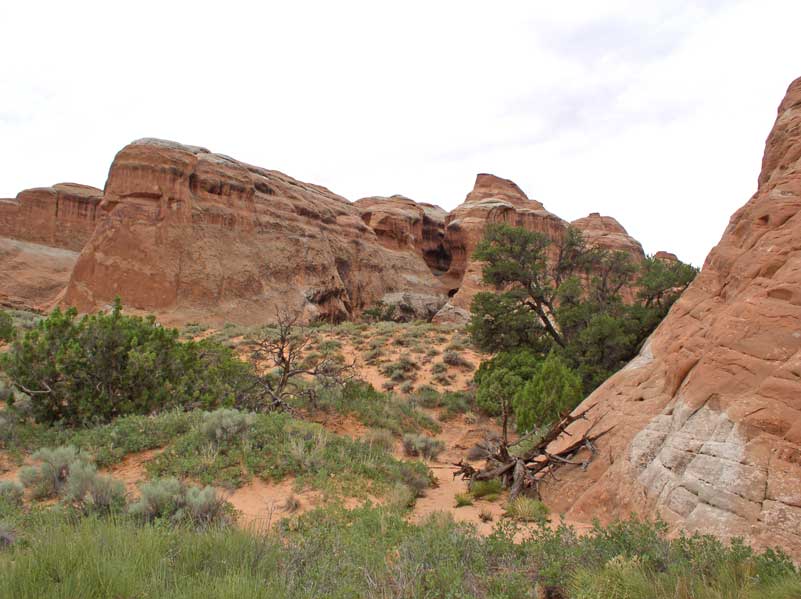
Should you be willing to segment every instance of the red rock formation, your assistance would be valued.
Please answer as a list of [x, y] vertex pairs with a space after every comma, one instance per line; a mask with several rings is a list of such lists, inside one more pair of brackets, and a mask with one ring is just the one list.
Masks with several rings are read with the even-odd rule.
[[674, 254], [669, 252], [663, 251], [659, 251], [653, 256], [657, 259], [667, 262], [677, 263], [679, 261], [678, 257]]
[[77, 263], [63, 301], [82, 310], [93, 310], [120, 295], [125, 303], [139, 309], [154, 311], [173, 323], [196, 319], [251, 323], [273, 320], [278, 308], [302, 310], [306, 317], [338, 320], [356, 315], [363, 309], [401, 292], [438, 299], [442, 288], [421, 257], [414, 252], [388, 248], [363, 221], [359, 210], [352, 203], [320, 186], [303, 183], [278, 172], [251, 166], [198, 147], [147, 139], [130, 144], [117, 154], [110, 170], [101, 207], [103, 215]]
[[20, 192], [14, 200], [0, 200], [0, 236], [21, 240], [77, 251], [81, 249], [94, 230], [97, 209], [102, 197], [102, 191], [93, 187], [72, 183], [59, 183], [52, 187], [28, 189]]
[[442, 275], [450, 266], [450, 257], [444, 248], [444, 228], [447, 212], [440, 207], [424, 203], [418, 203], [401, 195], [395, 195], [388, 198], [382, 197], [369, 197], [358, 200], [354, 203], [361, 213], [363, 220], [376, 234], [380, 242], [389, 249], [412, 250], [419, 252], [435, 275]]
[[[625, 516], [632, 510], [660, 516], [676, 527], [727, 536], [741, 535], [760, 545], [780, 545], [801, 559], [801, 251], [801, 78], [791, 84], [767, 141], [757, 193], [732, 217], [718, 246], [709, 254], [701, 272], [648, 341], [639, 356], [587, 398], [579, 409], [598, 404], [594, 412], [603, 417], [595, 430], [616, 427], [599, 442], [599, 453], [586, 472], [561, 470], [559, 484], [545, 485], [546, 498], [556, 509], [576, 518]], [[576, 423], [572, 432], [588, 424]]]
[[74, 251], [0, 237], [0, 305], [23, 309], [44, 309], [49, 307], [66, 285], [79, 254]]
[[602, 216], [597, 212], [573, 221], [570, 224], [581, 231], [585, 240], [589, 246], [614, 251], [622, 251], [628, 253], [636, 261], [642, 261], [645, 257], [641, 244], [629, 235], [616, 219], [608, 216]]
[[489, 174], [478, 174], [473, 190], [467, 195], [464, 203], [452, 211], [446, 219], [445, 236], [445, 248], [451, 256], [450, 268], [443, 276], [443, 282], [450, 288], [451, 299], [434, 319], [438, 322], [467, 322], [472, 297], [479, 291], [485, 288], [482, 282], [482, 265], [471, 258], [472, 254], [483, 235], [486, 225], [492, 223], [505, 223], [544, 233], [556, 240], [561, 239], [566, 227], [565, 221], [547, 211], [540, 202], [528, 199], [519, 187], [512, 182]]

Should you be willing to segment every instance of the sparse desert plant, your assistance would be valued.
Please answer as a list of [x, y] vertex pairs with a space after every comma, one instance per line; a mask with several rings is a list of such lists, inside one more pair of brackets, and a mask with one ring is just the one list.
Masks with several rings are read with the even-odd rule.
[[414, 457], [421, 456], [427, 459], [435, 459], [444, 449], [444, 442], [425, 435], [407, 434], [403, 436], [403, 443], [404, 451], [407, 456]]
[[362, 355], [363, 359], [368, 363], [373, 363], [379, 359], [383, 354], [382, 348], [375, 348], [369, 350]]
[[433, 382], [444, 387], [448, 387], [451, 383], [451, 378], [444, 373], [437, 373], [432, 378], [432, 382]]
[[15, 329], [12, 317], [6, 311], [0, 310], [0, 342], [7, 342], [13, 340], [15, 335]]
[[229, 504], [221, 498], [213, 487], [208, 486], [204, 487], [191, 486], [185, 488], [185, 496], [186, 514], [191, 524], [196, 527], [205, 528], [217, 525], [229, 524]]
[[201, 425], [201, 430], [203, 434], [208, 440], [217, 445], [224, 445], [236, 440], [240, 440], [244, 438], [252, 425], [254, 415], [241, 412], [239, 410], [222, 408], [213, 412], [206, 414]]
[[391, 431], [381, 428], [369, 430], [363, 440], [370, 446], [388, 452], [393, 450], [395, 443], [395, 439]]
[[480, 481], [475, 481], [471, 484], [469, 489], [472, 496], [477, 499], [482, 498], [491, 501], [490, 497], [496, 498], [502, 490], [502, 482], [498, 479], [490, 479], [492, 480]]
[[479, 519], [483, 522], [489, 522], [493, 521], [494, 517], [492, 513], [492, 512], [485, 508], [486, 509], [482, 509], [479, 513]]
[[505, 516], [518, 521], [543, 523], [547, 522], [549, 511], [546, 505], [540, 501], [532, 498], [521, 495], [509, 501], [505, 508]]
[[416, 498], [416, 494], [408, 485], [401, 483], [396, 483], [388, 493], [386, 501], [387, 505], [393, 508], [403, 510], [410, 508], [414, 505]]
[[17, 536], [14, 526], [7, 522], [0, 521], [0, 550], [7, 548], [14, 544]]
[[456, 367], [468, 369], [473, 369], [473, 364], [467, 360], [457, 351], [450, 349], [444, 352], [442, 356], [442, 360], [445, 364]]
[[33, 496], [37, 499], [51, 498], [60, 495], [66, 484], [71, 470], [75, 465], [89, 462], [89, 457], [72, 446], [52, 448], [46, 448], [40, 449], [33, 454], [32, 458], [41, 462], [39, 465], [26, 467], [20, 471], [19, 477], [24, 486], [32, 489]]
[[6, 503], [13, 506], [18, 506], [22, 504], [24, 489], [22, 485], [15, 481], [0, 481], [0, 503]]
[[283, 509], [289, 513], [295, 513], [301, 507], [301, 503], [299, 498], [293, 494], [290, 494], [286, 499], [283, 505]]
[[85, 513], [96, 513], [105, 514], [120, 510], [125, 506], [125, 488], [122, 482], [111, 477], [99, 474], [93, 464], [81, 461], [77, 461], [72, 463], [63, 493], [63, 501], [79, 509]]
[[228, 524], [230, 508], [213, 487], [186, 486], [175, 478], [166, 478], [144, 483], [140, 486], [140, 499], [129, 506], [129, 512], [134, 516], [147, 522], [162, 521], [173, 524], [187, 523], [199, 528], [207, 528], [212, 526]]
[[420, 497], [424, 495], [426, 489], [432, 484], [432, 480], [430, 471], [420, 469], [415, 467], [415, 464], [407, 463], [402, 463], [399, 470], [400, 480], [411, 490], [415, 497]]
[[401, 384], [400, 388], [400, 392], [406, 394], [407, 394], [411, 393], [414, 389], [414, 383], [411, 381], [406, 381]]
[[182, 483], [176, 478], [163, 478], [140, 484], [140, 499], [129, 506], [129, 512], [133, 515], [149, 522], [163, 518], [172, 518], [177, 512], [183, 508], [183, 501], [184, 491]]
[[468, 506], [473, 505], [473, 497], [468, 493], [459, 493], [455, 495], [455, 506], [456, 508]]
[[446, 372], [448, 369], [447, 365], [443, 362], [437, 362], [432, 366], [431, 370], [433, 374], [438, 374]]

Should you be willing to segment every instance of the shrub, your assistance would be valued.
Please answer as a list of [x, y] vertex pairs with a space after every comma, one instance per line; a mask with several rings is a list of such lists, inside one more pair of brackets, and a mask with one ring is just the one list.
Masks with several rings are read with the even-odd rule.
[[14, 339], [15, 333], [15, 329], [12, 317], [5, 311], [0, 310], [0, 341], [10, 341]]
[[452, 366], [469, 369], [473, 369], [473, 364], [464, 358], [461, 354], [454, 350], [447, 350], [443, 353], [442, 360], [445, 364]]
[[13, 481], [0, 481], [0, 502], [5, 502], [13, 506], [19, 506], [22, 504], [23, 496], [23, 487], [20, 483]]
[[437, 362], [432, 366], [431, 371], [434, 374], [438, 374], [446, 372], [448, 370], [447, 365], [443, 362]]
[[296, 512], [301, 506], [301, 502], [294, 494], [290, 494], [285, 501], [283, 506], [286, 511], [290, 513]]
[[455, 506], [456, 508], [468, 506], [473, 505], [473, 497], [468, 493], [459, 493], [455, 495]]
[[421, 456], [427, 459], [435, 459], [444, 449], [444, 442], [424, 435], [406, 434], [403, 438], [403, 445], [405, 454], [412, 457]]
[[391, 508], [403, 510], [413, 507], [416, 499], [416, 493], [408, 485], [401, 483], [397, 483], [390, 491], [387, 497], [386, 504]]
[[14, 543], [16, 539], [16, 533], [15, 529], [11, 524], [6, 522], [0, 521], [0, 550], [10, 547]]
[[218, 445], [224, 445], [236, 440], [244, 439], [252, 424], [253, 420], [253, 415], [243, 413], [235, 409], [230, 409], [222, 408], [213, 412], [206, 414], [200, 428], [203, 435], [211, 442]]
[[63, 312], [57, 309], [14, 343], [10, 352], [0, 358], [0, 365], [15, 383], [37, 392], [32, 394], [33, 414], [37, 421], [49, 423], [61, 422], [70, 426], [108, 420], [124, 414], [146, 414], [172, 406], [211, 408], [230, 404], [249, 387], [250, 366], [237, 359], [231, 350], [209, 340], [180, 342], [178, 330], [161, 327], [153, 317], [144, 318], [124, 316], [118, 299], [111, 312], [77, 318], [77, 311], [73, 309]]
[[72, 469], [81, 464], [86, 464], [89, 460], [88, 456], [72, 446], [53, 448], [44, 448], [37, 451], [32, 455], [32, 459], [42, 461], [38, 466], [25, 467], [20, 471], [19, 478], [26, 487], [32, 488], [33, 496], [38, 499], [51, 498], [61, 494], [67, 482]]
[[390, 430], [379, 428], [377, 429], [372, 429], [365, 435], [364, 440], [370, 447], [375, 447], [386, 452], [391, 452], [395, 444], [395, 438]]
[[80, 461], [76, 461], [70, 466], [70, 470], [63, 493], [64, 501], [86, 513], [96, 513], [105, 514], [123, 509], [125, 503], [125, 488], [123, 483], [110, 477], [99, 474], [94, 465]]
[[483, 522], [489, 522], [493, 521], [494, 517], [491, 511], [490, 511], [486, 509], [482, 509], [479, 513], [479, 519]]
[[492, 480], [480, 481], [474, 481], [470, 486], [470, 493], [475, 499], [484, 498], [491, 501], [490, 497], [495, 498], [501, 493], [502, 489], [501, 481], [497, 479], [490, 479]]
[[505, 516], [519, 521], [545, 523], [548, 519], [549, 510], [541, 501], [525, 496], [519, 496], [508, 502], [505, 509]]
[[188, 487], [173, 477], [144, 483], [140, 487], [140, 499], [129, 506], [129, 512], [134, 516], [148, 522], [160, 521], [172, 524], [190, 524], [199, 528], [226, 525], [230, 522], [230, 508], [226, 501], [219, 497], [215, 489], [209, 486], [202, 488], [194, 486]]
[[531, 379], [518, 389], [512, 400], [518, 430], [525, 431], [530, 430], [537, 426], [543, 426], [557, 419], [561, 415], [577, 406], [583, 397], [581, 378], [555, 353], [551, 352]]

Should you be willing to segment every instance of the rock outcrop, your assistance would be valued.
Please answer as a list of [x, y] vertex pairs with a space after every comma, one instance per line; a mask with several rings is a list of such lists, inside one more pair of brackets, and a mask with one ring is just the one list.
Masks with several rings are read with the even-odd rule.
[[354, 203], [361, 213], [363, 220], [376, 234], [383, 246], [395, 250], [413, 250], [420, 254], [436, 276], [444, 274], [450, 266], [450, 255], [444, 247], [446, 211], [432, 204], [420, 203], [400, 195], [396, 195], [389, 197], [369, 197], [358, 200]]
[[[587, 471], [562, 469], [559, 484], [543, 486], [547, 501], [570, 517], [611, 519], [635, 511], [663, 518], [677, 528], [712, 533], [723, 537], [744, 536], [759, 546], [779, 545], [801, 559], [801, 78], [791, 84], [767, 141], [757, 193], [732, 217], [719, 244], [710, 253], [701, 272], [648, 341], [640, 355], [588, 397], [578, 410], [595, 405], [596, 431], [615, 426], [599, 443], [598, 454]], [[573, 434], [588, 422], [574, 423]]]
[[79, 254], [74, 251], [4, 237], [0, 237], [0, 301], [0, 306], [24, 309], [48, 309], [66, 286]]
[[621, 251], [630, 255], [634, 261], [642, 261], [645, 257], [641, 244], [629, 235], [625, 229], [614, 217], [602, 216], [598, 213], [591, 213], [586, 217], [575, 220], [569, 224], [581, 231], [585, 240], [589, 246], [612, 251]]
[[20, 308], [44, 309], [50, 307], [67, 283], [80, 251], [93, 232], [96, 220], [98, 206], [102, 198], [102, 191], [93, 187], [72, 183], [60, 183], [50, 187], [28, 189], [21, 192], [13, 199], [0, 199], [0, 296], [0, 305]]
[[464, 203], [452, 211], [446, 219], [444, 247], [451, 257], [450, 268], [441, 278], [449, 291], [450, 299], [434, 320], [438, 322], [448, 322], [463, 323], [467, 321], [473, 296], [479, 291], [486, 289], [482, 282], [482, 265], [471, 257], [484, 232], [485, 227], [491, 223], [505, 223], [541, 232], [556, 240], [562, 239], [567, 223], [545, 209], [540, 202], [531, 199], [513, 182], [488, 174], [478, 174], [473, 190], [467, 196]]
[[19, 193], [15, 199], [0, 200], [0, 236], [79, 252], [94, 230], [98, 206], [102, 198], [102, 191], [93, 187], [72, 183], [60, 183], [50, 187], [28, 189]]
[[195, 320], [261, 323], [274, 319], [278, 309], [300, 311], [309, 319], [340, 320], [358, 315], [363, 309], [402, 292], [444, 303], [443, 287], [418, 253], [387, 244], [387, 235], [378, 236], [363, 220], [360, 210], [345, 199], [320, 186], [304, 183], [278, 172], [251, 166], [202, 148], [146, 138], [130, 144], [117, 154], [109, 173], [96, 230], [83, 249], [66, 290], [64, 303], [89, 311], [106, 304], [118, 294], [127, 305], [157, 313], [168, 322]]

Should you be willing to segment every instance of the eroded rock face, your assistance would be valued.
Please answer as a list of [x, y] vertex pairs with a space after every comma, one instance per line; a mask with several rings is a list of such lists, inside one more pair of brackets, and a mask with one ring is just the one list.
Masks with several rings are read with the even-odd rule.
[[118, 294], [127, 305], [157, 313], [167, 321], [178, 322], [196, 319], [256, 323], [273, 320], [279, 308], [300, 311], [309, 319], [340, 320], [354, 316], [390, 295], [400, 291], [442, 299], [442, 287], [417, 252], [389, 248], [363, 220], [359, 209], [345, 199], [320, 186], [300, 182], [281, 173], [251, 166], [201, 148], [146, 138], [129, 145], [118, 153], [109, 172], [97, 227], [82, 252], [65, 293], [64, 303], [89, 311], [106, 304]]
[[60, 183], [50, 187], [28, 189], [19, 193], [15, 199], [0, 200], [0, 236], [21, 240], [79, 252], [94, 230], [98, 206], [102, 198], [102, 191], [93, 187], [72, 183]]
[[622, 251], [630, 255], [634, 261], [642, 261], [645, 257], [641, 244], [629, 235], [620, 223], [612, 217], [602, 216], [598, 213], [592, 213], [586, 217], [572, 221], [571, 225], [581, 231], [587, 244], [594, 247], [612, 251]]
[[418, 203], [399, 194], [389, 197], [369, 197], [358, 200], [354, 203], [361, 213], [363, 220], [376, 234], [380, 242], [389, 249], [417, 251], [422, 257], [436, 276], [443, 274], [450, 267], [450, 255], [444, 248], [444, 231], [447, 212], [440, 207], [424, 203]]
[[[595, 404], [594, 413], [602, 417], [595, 430], [615, 427], [599, 443], [599, 453], [586, 472], [562, 469], [558, 485], [545, 485], [546, 499], [558, 510], [579, 518], [626, 516], [631, 510], [663, 518], [675, 526], [725, 536], [746, 536], [759, 546], [779, 545], [801, 559], [801, 250], [801, 79], [791, 84], [767, 143], [757, 192], [732, 218], [718, 246], [709, 254], [702, 270], [651, 337], [642, 354], [588, 397], [579, 410]], [[587, 422], [576, 422], [574, 429], [588, 426]]]
[[0, 305], [22, 309], [47, 309], [55, 301], [66, 285], [79, 254], [75, 251], [3, 237], [0, 237], [0, 301]]
[[472, 299], [477, 292], [486, 289], [482, 282], [482, 264], [472, 259], [472, 254], [483, 236], [485, 227], [491, 223], [504, 223], [541, 232], [556, 240], [560, 240], [564, 234], [567, 223], [545, 209], [540, 202], [528, 199], [519, 187], [510, 181], [486, 174], [478, 174], [473, 190], [467, 195], [464, 203], [452, 211], [447, 217], [445, 227], [445, 248], [451, 256], [450, 269], [441, 277], [452, 297], [440, 313], [435, 317], [434, 321], [462, 323], [467, 320]]

